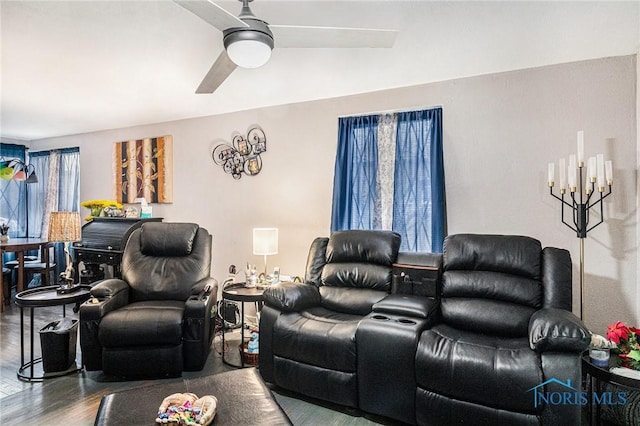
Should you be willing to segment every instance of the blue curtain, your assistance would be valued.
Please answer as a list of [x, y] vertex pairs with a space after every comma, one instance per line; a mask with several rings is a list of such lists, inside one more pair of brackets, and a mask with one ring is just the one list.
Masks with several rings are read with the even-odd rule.
[[442, 108], [429, 109], [431, 110], [414, 111], [398, 113], [397, 118], [396, 152], [395, 163], [393, 218], [392, 229], [401, 235], [401, 250], [415, 252], [442, 252], [442, 245], [446, 230], [442, 130]]
[[373, 229], [379, 221], [375, 219], [376, 181], [378, 162], [377, 135], [378, 116], [363, 116], [339, 118], [339, 128], [337, 152], [334, 175], [333, 201], [331, 223], [331, 231], [350, 229]]
[[393, 182], [383, 173], [378, 181], [378, 116], [350, 117], [340, 119], [334, 181], [331, 232], [346, 229], [380, 229], [382, 221], [380, 217], [384, 214], [381, 206], [380, 187], [393, 187], [393, 206], [392, 229], [401, 235], [401, 250], [413, 252], [442, 252], [443, 240], [446, 234], [446, 212], [443, 159], [442, 107], [427, 110], [404, 112], [396, 114], [397, 122], [395, 138], [395, 161], [393, 171]]

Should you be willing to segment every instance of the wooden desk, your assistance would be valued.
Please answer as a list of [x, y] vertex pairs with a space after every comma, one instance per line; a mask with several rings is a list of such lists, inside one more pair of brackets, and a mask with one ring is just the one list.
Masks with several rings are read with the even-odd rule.
[[[10, 240], [0, 242], [0, 271], [3, 266], [3, 252], [17, 252], [18, 269], [17, 293], [23, 292], [25, 288], [24, 277], [24, 252], [31, 250], [40, 250], [41, 254], [41, 260], [49, 267], [50, 264], [48, 247], [50, 246], [50, 242], [45, 239], [37, 238], [11, 238]], [[45, 286], [49, 286], [49, 274], [45, 274], [44, 281]], [[4, 308], [4, 303], [0, 303], [0, 313]]]

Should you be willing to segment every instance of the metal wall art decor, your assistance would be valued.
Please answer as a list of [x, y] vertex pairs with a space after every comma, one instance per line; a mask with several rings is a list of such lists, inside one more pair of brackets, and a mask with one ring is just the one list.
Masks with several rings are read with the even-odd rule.
[[246, 139], [243, 135], [237, 134], [233, 137], [231, 145], [227, 144], [219, 144], [213, 149], [212, 156], [213, 161], [218, 165], [222, 166], [224, 171], [229, 174], [235, 179], [240, 179], [243, 173], [253, 176], [258, 174], [261, 170], [262, 166], [262, 160], [260, 154], [266, 151], [266, 137], [264, 131], [259, 127], [253, 127], [247, 133]]

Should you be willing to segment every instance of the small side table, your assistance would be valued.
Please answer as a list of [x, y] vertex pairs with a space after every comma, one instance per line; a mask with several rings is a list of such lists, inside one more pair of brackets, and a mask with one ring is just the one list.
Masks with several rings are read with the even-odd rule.
[[[588, 351], [585, 351], [582, 356], [583, 377], [587, 375], [588, 409], [588, 425], [595, 424], [600, 426], [601, 418], [601, 405], [593, 403], [593, 392], [600, 394], [603, 390], [603, 384], [607, 383], [610, 384], [623, 387], [631, 391], [640, 392], [640, 380], [612, 373], [608, 367], [600, 367], [593, 364], [590, 360]], [[611, 358], [617, 355], [611, 354]]]
[[[58, 286], [53, 286], [39, 287], [23, 291], [17, 294], [15, 298], [16, 305], [20, 307], [21, 347], [21, 365], [17, 372], [17, 376], [19, 380], [30, 382], [42, 382], [45, 378], [56, 377], [79, 371], [81, 369], [69, 370], [52, 373], [45, 373], [41, 376], [36, 377], [34, 374], [34, 366], [42, 361], [42, 357], [34, 359], [34, 323], [33, 314], [34, 308], [63, 305], [63, 317], [66, 316], [66, 304], [77, 304], [89, 299], [91, 286], [89, 285], [81, 285], [81, 288], [71, 293], [61, 294], [56, 293]], [[30, 360], [25, 363], [24, 320], [24, 308], [29, 308], [30, 312]], [[29, 370], [28, 374], [25, 373]]]
[[[261, 307], [264, 289], [255, 287], [249, 288], [245, 287], [245, 283], [240, 283], [232, 284], [223, 289], [222, 293], [223, 305], [225, 300], [235, 301], [241, 303], [241, 345], [243, 345], [245, 341], [245, 303], [250, 302], [255, 303], [258, 311]], [[243, 353], [240, 353], [240, 365], [236, 365], [225, 359], [225, 328], [223, 323], [222, 330], [222, 359], [225, 364], [237, 368], [243, 368], [250, 365], [245, 365]]]

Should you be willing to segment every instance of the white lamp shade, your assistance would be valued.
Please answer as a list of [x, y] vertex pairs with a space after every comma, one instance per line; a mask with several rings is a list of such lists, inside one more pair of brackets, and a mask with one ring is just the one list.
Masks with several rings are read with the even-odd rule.
[[239, 40], [232, 43], [226, 48], [229, 58], [237, 65], [243, 68], [257, 68], [267, 63], [271, 55], [271, 47], [261, 41], [255, 40]]
[[253, 255], [273, 255], [278, 253], [278, 228], [253, 228]]

